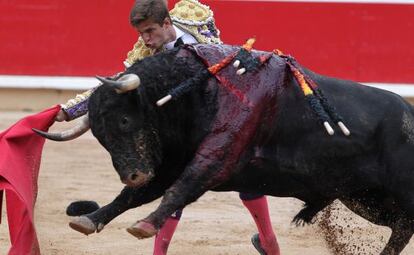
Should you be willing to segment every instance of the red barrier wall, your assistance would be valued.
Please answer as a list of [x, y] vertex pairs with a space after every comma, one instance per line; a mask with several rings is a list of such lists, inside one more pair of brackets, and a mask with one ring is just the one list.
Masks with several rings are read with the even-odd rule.
[[[255, 47], [259, 49], [271, 50], [276, 48], [293, 55], [303, 64], [317, 72], [333, 76], [367, 82], [414, 83], [414, 52], [411, 48], [414, 44], [414, 4], [390, 4], [336, 3], [257, 1], [222, 1], [204, 0], [215, 12], [216, 22], [222, 33], [222, 40], [231, 44], [242, 44], [248, 37], [256, 36], [257, 40]], [[0, 74], [64, 75], [89, 76], [97, 74], [109, 75], [122, 70], [122, 62], [138, 36], [128, 23], [129, 10], [134, 0], [91, 0], [87, 1], [75, 0], [40, 0], [36, 1], [24, 0], [1, 0], [0, 5]], [[171, 6], [177, 1], [170, 1]]]
[[0, 19], [0, 74], [65, 75], [74, 75], [78, 76], [100, 74], [106, 75], [121, 70], [123, 57], [133, 44], [136, 37], [134, 30], [130, 27], [128, 22], [129, 10], [132, 5], [133, 1], [104, 0], [39, 0], [35, 1], [29, 0], [1, 0], [0, 5], [1, 14]]

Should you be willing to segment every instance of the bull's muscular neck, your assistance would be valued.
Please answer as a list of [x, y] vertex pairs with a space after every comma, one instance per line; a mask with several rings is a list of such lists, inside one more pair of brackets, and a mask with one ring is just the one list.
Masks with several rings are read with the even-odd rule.
[[[136, 73], [141, 77], [142, 84], [139, 90], [140, 98], [146, 97], [147, 109], [153, 113], [151, 122], [155, 124], [163, 144], [164, 155], [170, 155], [174, 151], [173, 156], [177, 154], [177, 148], [188, 148], [188, 151], [182, 151], [182, 155], [188, 160], [195, 151], [202, 138], [208, 133], [212, 120], [215, 115], [217, 108], [217, 90], [218, 86], [206, 86], [207, 81], [202, 81], [196, 88], [185, 95], [160, 107], [156, 106], [155, 102], [167, 94], [173, 88], [194, 75], [205, 67], [201, 60], [191, 52], [185, 49], [180, 48], [175, 50], [159, 54], [145, 59], [127, 71], [131, 73]], [[209, 82], [216, 82], [214, 78]]]

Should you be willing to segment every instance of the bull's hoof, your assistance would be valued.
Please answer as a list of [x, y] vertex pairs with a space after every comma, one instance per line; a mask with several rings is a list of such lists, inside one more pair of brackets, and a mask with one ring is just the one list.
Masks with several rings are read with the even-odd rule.
[[[85, 216], [81, 216], [73, 219], [69, 224], [70, 227], [75, 230], [86, 235], [92, 234], [93, 233], [98, 230], [96, 226], [90, 219]], [[99, 230], [99, 231], [103, 229], [102, 225], [101, 227]]]
[[127, 229], [128, 232], [132, 235], [139, 239], [142, 239], [151, 237], [157, 234], [158, 230], [150, 223], [148, 223], [144, 221], [139, 221]]

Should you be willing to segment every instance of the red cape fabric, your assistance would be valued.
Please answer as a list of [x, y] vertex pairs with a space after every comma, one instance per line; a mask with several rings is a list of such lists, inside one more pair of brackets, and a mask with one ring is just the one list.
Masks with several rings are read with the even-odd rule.
[[53, 124], [56, 115], [60, 109], [58, 105], [41, 112], [24, 118], [19, 121], [8, 129], [0, 133], [0, 214], [1, 212], [1, 200], [4, 189], [6, 194], [7, 212], [11, 245], [8, 255], [39, 255], [40, 251], [34, 225], [34, 207], [37, 195], [37, 184], [41, 155], [45, 139], [34, 133], [31, 128], [35, 128], [45, 131]]

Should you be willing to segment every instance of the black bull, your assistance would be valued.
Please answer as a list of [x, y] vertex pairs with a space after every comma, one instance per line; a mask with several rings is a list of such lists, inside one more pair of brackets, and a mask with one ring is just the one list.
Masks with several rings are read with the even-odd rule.
[[155, 55], [137, 63], [127, 70], [125, 74], [138, 74], [142, 84], [135, 90], [119, 94], [110, 86], [100, 86], [91, 96], [89, 104], [89, 121], [93, 134], [111, 155], [114, 166], [123, 181], [128, 184], [113, 202], [72, 222], [72, 227], [88, 234], [98, 230], [124, 211], [144, 204], [163, 196], [160, 206], [146, 218], [130, 227], [128, 231], [139, 238], [153, 236], [172, 212], [195, 201], [207, 191], [236, 191], [297, 198], [305, 202], [305, 207], [294, 217], [296, 222], [311, 222], [315, 215], [337, 198], [355, 212], [373, 223], [387, 226], [392, 229], [392, 235], [382, 254], [399, 254], [412, 237], [414, 224], [414, 112], [412, 107], [399, 96], [389, 92], [347, 81], [322, 76], [306, 70], [306, 74], [318, 84], [329, 101], [343, 117], [344, 121], [351, 132], [350, 136], [343, 135], [337, 127], [333, 136], [328, 135], [310, 107], [286, 63], [281, 57], [274, 56], [257, 72], [250, 72], [238, 77], [231, 65], [219, 73], [221, 83], [216, 77], [198, 83], [197, 87], [181, 97], [159, 108], [154, 104], [171, 89], [206, 67], [206, 61], [215, 64], [237, 48], [228, 46], [201, 46], [197, 47], [197, 53], [187, 47]]

